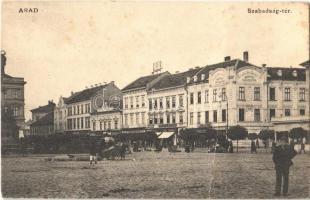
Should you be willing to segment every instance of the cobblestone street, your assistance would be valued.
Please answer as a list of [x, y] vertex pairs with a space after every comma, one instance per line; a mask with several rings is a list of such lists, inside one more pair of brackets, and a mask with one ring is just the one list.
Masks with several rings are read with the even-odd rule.
[[[51, 162], [44, 161], [44, 157], [34, 157], [2, 158], [2, 196], [7, 197], [15, 197], [69, 198], [273, 198], [275, 182], [275, 173], [270, 153], [253, 154], [243, 153], [225, 154], [191, 153], [187, 154], [183, 152], [172, 154], [165, 152], [158, 153], [152, 152], [141, 152], [129, 155], [125, 161], [100, 161], [95, 168], [91, 169], [88, 162], [79, 161]], [[294, 157], [294, 164], [290, 172], [290, 185], [288, 198], [304, 198], [309, 197], [310, 165], [308, 153]]]

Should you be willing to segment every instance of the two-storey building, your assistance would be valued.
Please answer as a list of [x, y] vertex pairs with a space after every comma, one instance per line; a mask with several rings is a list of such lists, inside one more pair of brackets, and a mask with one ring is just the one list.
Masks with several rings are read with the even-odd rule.
[[43, 106], [38, 106], [40, 107], [31, 110], [32, 114], [32, 122], [30, 125], [30, 135], [49, 135], [54, 133], [54, 110], [56, 105], [52, 102], [54, 101], [48, 101], [48, 104]]

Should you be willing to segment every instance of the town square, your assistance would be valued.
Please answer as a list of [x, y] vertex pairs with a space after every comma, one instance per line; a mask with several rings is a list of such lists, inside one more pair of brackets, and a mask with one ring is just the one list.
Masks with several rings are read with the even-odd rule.
[[310, 162], [310, 106], [309, 13], [309, 5], [305, 3], [256, 3], [164, 2], [95, 1], [87, 2], [12, 2], [4, 1], [2, 14], [1, 81], [1, 193], [4, 198], [74, 198], [213, 199], [304, 199], [309, 198]]

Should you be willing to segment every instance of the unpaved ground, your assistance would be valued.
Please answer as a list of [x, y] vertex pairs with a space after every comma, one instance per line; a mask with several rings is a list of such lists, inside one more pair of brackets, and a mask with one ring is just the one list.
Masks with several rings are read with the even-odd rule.
[[[223, 154], [193, 153], [187, 154], [182, 152], [173, 154], [166, 152], [157, 153], [153, 152], [140, 152], [129, 155], [125, 161], [102, 161], [93, 169], [89, 168], [88, 162], [69, 161], [65, 162], [47, 162], [41, 157], [33, 157], [2, 158], [2, 196], [7, 197], [77, 198], [273, 198], [275, 179], [275, 173], [270, 153], [249, 154], [245, 153]], [[310, 155], [297, 155], [290, 173], [290, 185], [288, 198], [309, 198], [310, 166]]]

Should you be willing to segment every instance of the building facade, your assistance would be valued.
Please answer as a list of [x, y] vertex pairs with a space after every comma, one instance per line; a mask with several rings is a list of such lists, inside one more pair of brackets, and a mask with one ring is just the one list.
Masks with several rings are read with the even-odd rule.
[[46, 136], [54, 133], [54, 110], [56, 105], [54, 104], [52, 100], [50, 100], [47, 105], [41, 106], [40, 106], [37, 108], [31, 110], [32, 114], [32, 120], [30, 126], [30, 135], [33, 135]]
[[18, 130], [24, 125], [25, 121], [24, 109], [25, 105], [24, 91], [24, 87], [26, 83], [23, 78], [11, 76], [5, 73], [6, 59], [6, 54], [3, 50], [1, 53], [1, 108], [2, 112], [1, 123], [2, 121], [1, 130], [2, 144], [14, 141], [12, 139], [16, 137]]
[[[92, 117], [92, 114], [97, 114], [99, 108], [113, 106], [113, 100], [112, 96], [116, 94], [119, 95], [120, 91], [118, 87], [113, 83], [115, 82], [110, 82], [110, 83], [94, 87], [88, 88], [84, 90], [73, 94], [65, 101], [67, 110], [67, 128], [66, 132], [75, 134], [88, 133], [93, 130], [97, 130], [100, 123], [98, 125], [96, 117]], [[118, 122], [121, 124], [121, 121]]]
[[123, 101], [123, 132], [128, 133], [145, 132], [146, 128], [147, 128], [149, 119], [148, 114], [148, 103], [147, 90], [162, 79], [164, 77], [170, 74], [168, 71], [163, 73], [141, 77], [131, 83], [122, 89]]
[[54, 114], [54, 127], [55, 133], [64, 133], [67, 129], [67, 109], [66, 100], [69, 99], [61, 96], [56, 106], [55, 105]]

